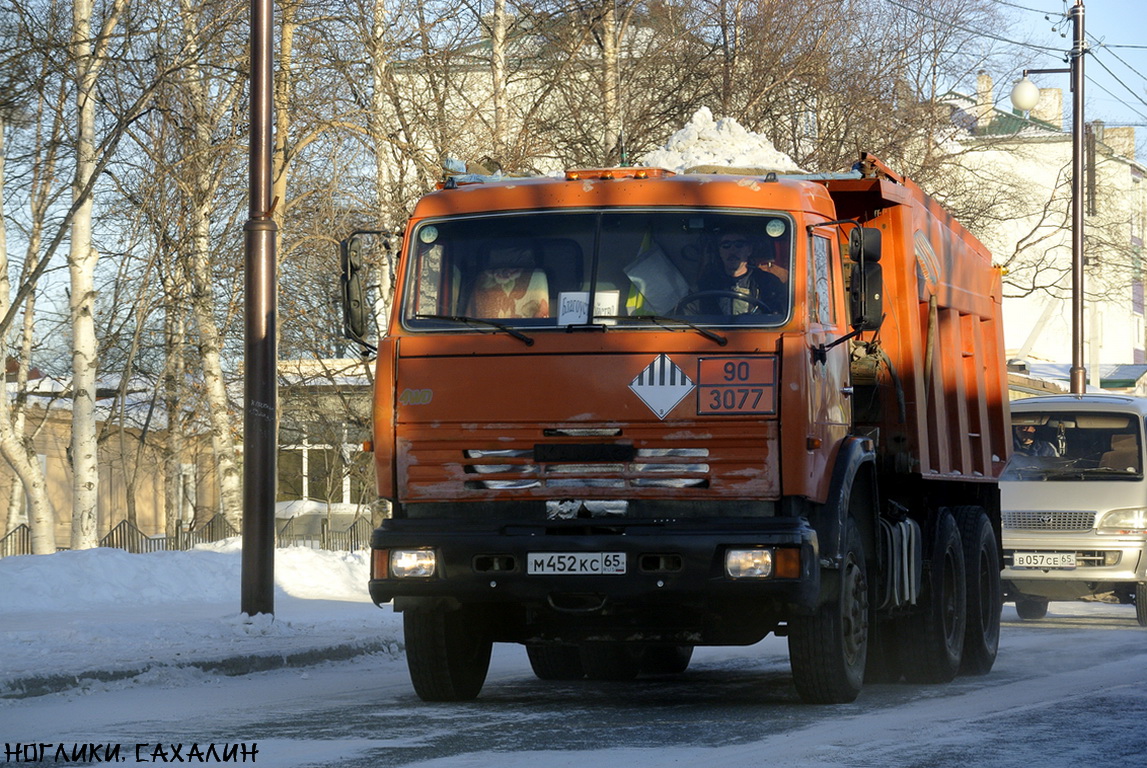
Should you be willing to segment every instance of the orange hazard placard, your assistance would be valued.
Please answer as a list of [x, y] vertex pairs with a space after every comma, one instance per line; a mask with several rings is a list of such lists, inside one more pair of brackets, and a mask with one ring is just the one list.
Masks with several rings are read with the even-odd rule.
[[698, 415], [772, 414], [776, 412], [776, 358], [771, 356], [731, 357], [703, 358], [698, 360]]

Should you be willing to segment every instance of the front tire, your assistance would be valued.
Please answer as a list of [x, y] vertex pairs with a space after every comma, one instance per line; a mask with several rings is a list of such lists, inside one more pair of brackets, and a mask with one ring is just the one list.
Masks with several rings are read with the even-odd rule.
[[953, 516], [945, 509], [940, 511], [931, 558], [931, 567], [925, 578], [925, 593], [917, 611], [906, 623], [907, 632], [903, 639], [904, 663], [903, 668], [905, 680], [914, 683], [946, 683], [954, 679], [960, 668], [966, 630], [967, 612], [965, 567], [962, 542]]
[[818, 607], [812, 615], [795, 617], [789, 622], [789, 653], [794, 682], [801, 699], [809, 704], [832, 704], [853, 702], [858, 695], [863, 683], [868, 647], [869, 609], [869, 594], [864, 549], [855, 525], [850, 519], [846, 530], [844, 551], [840, 569], [835, 575], [838, 581], [833, 597]]
[[1136, 583], [1135, 598], [1136, 613], [1138, 624], [1143, 627], [1147, 627], [1147, 583]]
[[1016, 611], [1020, 618], [1026, 620], [1038, 620], [1043, 618], [1047, 615], [1049, 602], [1047, 599], [1039, 598], [1017, 598], [1015, 602]]
[[966, 570], [966, 628], [960, 672], [966, 675], [985, 675], [992, 669], [998, 653], [1002, 604], [1001, 572], [996, 537], [989, 518], [981, 507], [960, 507], [955, 514], [959, 522]]
[[473, 608], [464, 607], [457, 610], [433, 609], [411, 610], [404, 612], [404, 635], [408, 667], [415, 692], [424, 701], [430, 702], [471, 700], [477, 697], [484, 683], [488, 671], [493, 643], [484, 630], [482, 621]]
[[530, 645], [526, 648], [531, 667], [536, 677], [542, 680], [562, 681], [579, 680], [585, 676], [578, 646], [573, 645], [541, 646]]
[[641, 670], [642, 656], [640, 648], [622, 642], [593, 642], [580, 645], [580, 659], [587, 678], [600, 681], [625, 681], [635, 679]]
[[661, 674], [665, 675], [682, 674], [687, 670], [693, 654], [694, 647], [689, 645], [659, 646], [655, 645], [646, 648], [642, 664], [642, 671], [652, 674]]

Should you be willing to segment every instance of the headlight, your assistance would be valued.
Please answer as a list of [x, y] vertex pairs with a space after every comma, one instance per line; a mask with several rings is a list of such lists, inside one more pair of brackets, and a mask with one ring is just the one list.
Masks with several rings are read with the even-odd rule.
[[767, 578], [773, 575], [773, 549], [731, 549], [726, 551], [725, 560], [725, 572], [731, 578]]
[[436, 553], [432, 550], [392, 550], [390, 557], [390, 572], [396, 578], [425, 578], [432, 577], [436, 571]]
[[1102, 517], [1097, 529], [1100, 534], [1126, 535], [1131, 534], [1147, 534], [1147, 509], [1141, 508], [1130, 508], [1110, 511]]

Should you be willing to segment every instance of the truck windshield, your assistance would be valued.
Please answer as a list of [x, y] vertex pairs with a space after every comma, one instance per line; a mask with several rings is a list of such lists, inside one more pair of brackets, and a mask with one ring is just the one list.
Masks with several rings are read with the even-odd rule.
[[524, 212], [430, 220], [420, 223], [410, 239], [403, 317], [406, 328], [428, 330], [470, 328], [489, 331], [489, 326], [459, 323], [458, 319], [496, 320], [500, 326], [536, 329], [595, 325], [664, 328], [666, 319], [679, 319], [692, 326], [775, 326], [786, 322], [791, 310], [792, 219], [783, 213], [755, 212], [750, 215], [685, 209], [616, 211]]
[[1050, 411], [1046, 412], [1012, 412], [1013, 454], [1001, 478], [1005, 480], [1072, 481], [1137, 480], [1142, 478], [1142, 441], [1139, 419], [1131, 413]]

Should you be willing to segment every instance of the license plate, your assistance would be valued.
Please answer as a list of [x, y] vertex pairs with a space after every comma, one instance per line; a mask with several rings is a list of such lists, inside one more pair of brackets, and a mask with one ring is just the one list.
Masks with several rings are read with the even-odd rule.
[[567, 553], [551, 553], [529, 553], [527, 557], [527, 573], [542, 575], [616, 575], [626, 573], [626, 552]]
[[1074, 552], [1014, 552], [1013, 557], [1013, 568], [1058, 569], [1074, 569], [1076, 565], [1076, 556]]

